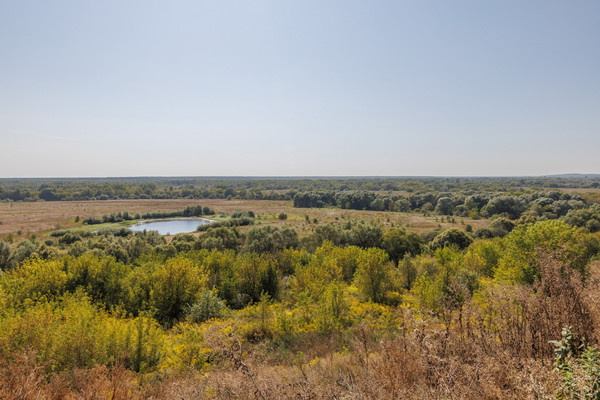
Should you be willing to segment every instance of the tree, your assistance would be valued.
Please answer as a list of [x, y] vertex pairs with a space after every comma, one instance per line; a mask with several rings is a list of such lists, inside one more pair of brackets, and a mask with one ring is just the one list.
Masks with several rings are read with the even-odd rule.
[[[296, 266], [295, 277], [293, 284], [294, 292], [298, 294], [306, 291], [312, 296], [319, 296], [323, 291], [326, 285], [333, 282], [340, 282], [344, 279], [344, 275], [341, 263], [338, 263], [336, 255], [337, 248], [330, 242], [325, 242], [322, 246], [316, 249], [309, 263]], [[351, 251], [361, 250], [353, 246]]]
[[521, 214], [525, 211], [525, 205], [523, 201], [519, 198], [515, 196], [498, 196], [489, 201], [489, 202], [482, 210], [482, 215], [486, 215], [491, 216], [498, 214], [507, 214], [510, 218], [515, 219], [519, 218]]
[[438, 199], [437, 204], [435, 210], [438, 213], [444, 215], [452, 215], [453, 213], [454, 205], [452, 199], [449, 197], [442, 197]]
[[531, 284], [540, 276], [540, 268], [539, 264], [541, 257], [545, 254], [550, 254], [561, 262], [580, 272], [585, 277], [589, 261], [600, 249], [598, 238], [571, 227], [560, 221], [552, 220], [518, 227], [504, 238], [502, 256], [499, 261], [495, 277], [507, 281]]
[[354, 279], [355, 284], [365, 299], [376, 302], [383, 302], [386, 294], [393, 286], [393, 276], [394, 268], [393, 264], [389, 262], [387, 254], [383, 250], [371, 248], [364, 251], [359, 258]]
[[488, 200], [485, 196], [478, 194], [477, 194], [466, 197], [464, 204], [464, 205], [467, 211], [469, 211], [473, 210], [477, 211], [487, 204]]
[[298, 246], [298, 235], [295, 229], [288, 226], [286, 226], [280, 229], [276, 227], [266, 226], [251, 229], [246, 236], [245, 250], [249, 252], [264, 253], [273, 253], [288, 248], [294, 248]]
[[495, 236], [501, 237], [505, 236], [514, 229], [515, 223], [507, 218], [503, 217], [499, 217], [494, 219], [490, 222], [489, 228]]
[[391, 228], [384, 234], [383, 247], [389, 255], [390, 259], [397, 263], [406, 255], [416, 255], [420, 253], [422, 246], [422, 240], [415, 232], [407, 232], [403, 229], [399, 228]]
[[40, 192], [39, 197], [41, 199], [47, 201], [55, 201], [60, 200], [60, 196], [57, 196], [52, 190], [48, 189], [44, 189]]
[[600, 231], [600, 204], [594, 204], [587, 209], [570, 210], [564, 218], [565, 222], [572, 226], [579, 227], [585, 227], [592, 232], [596, 232]]
[[156, 310], [156, 318], [165, 323], [171, 324], [181, 318], [186, 308], [197, 301], [199, 297], [206, 285], [207, 279], [204, 269], [195, 264], [192, 259], [182, 258], [177, 258], [169, 260], [155, 271], [153, 278], [154, 282], [151, 294], [151, 304]]
[[347, 244], [357, 246], [362, 248], [381, 247], [383, 240], [383, 233], [381, 227], [377, 225], [360, 222], [362, 223], [353, 224], [348, 235]]
[[238, 248], [241, 242], [240, 234], [235, 227], [231, 229], [224, 227], [220, 227], [216, 228], [210, 228], [201, 236], [198, 239], [194, 244], [194, 249], [216, 249], [220, 250], [229, 249], [233, 250]]
[[235, 263], [234, 272], [234, 276], [237, 292], [237, 297], [235, 306], [240, 308], [251, 302], [258, 302], [262, 293], [266, 293], [272, 298], [276, 298], [279, 290], [279, 281], [277, 273], [277, 268], [272, 258], [268, 255], [253, 253], [243, 253], [238, 256]]
[[347, 316], [349, 308], [349, 305], [345, 298], [343, 288], [339, 283], [333, 282], [327, 285], [323, 291], [318, 307], [317, 312], [316, 324], [319, 332], [326, 334], [335, 331], [341, 331], [347, 323]]
[[448, 246], [455, 246], [459, 248], [459, 249], [463, 249], [467, 247], [472, 243], [473, 239], [467, 234], [463, 231], [459, 229], [455, 228], [451, 228], [444, 231], [436, 236], [431, 243], [432, 249], [436, 249]]
[[16, 248], [13, 252], [11, 258], [12, 262], [11, 265], [15, 266], [19, 264], [28, 258], [33, 256], [38, 247], [39, 242], [31, 240], [27, 240], [18, 244]]
[[7, 270], [12, 268], [13, 267], [11, 258], [12, 248], [9, 244], [3, 241], [1, 242], [0, 243], [0, 271], [3, 270]]

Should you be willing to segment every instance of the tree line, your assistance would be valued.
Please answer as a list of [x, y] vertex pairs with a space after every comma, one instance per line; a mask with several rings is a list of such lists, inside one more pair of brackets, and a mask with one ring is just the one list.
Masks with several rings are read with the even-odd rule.
[[324, 192], [365, 191], [370, 192], [381, 191], [414, 193], [423, 192], [452, 192], [463, 191], [507, 193], [532, 190], [559, 188], [600, 188], [600, 176], [582, 177], [460, 178], [409, 177], [334, 178], [150, 178], [22, 179], [0, 179], [0, 200], [9, 201], [54, 201], [132, 199], [200, 199], [205, 198], [224, 199], [229, 198], [246, 199], [292, 200], [298, 192]]
[[540, 191], [524, 193], [505, 194], [490, 192], [473, 193], [469, 192], [439, 192], [417, 193], [408, 196], [388, 194], [381, 194], [365, 191], [311, 191], [296, 193], [293, 202], [294, 207], [307, 208], [338, 207], [344, 209], [403, 212], [415, 212], [436, 213], [440, 215], [467, 217], [475, 219], [502, 216], [515, 220], [521, 218], [533, 220], [545, 220], [563, 218], [570, 224], [578, 226], [586, 226], [593, 232], [600, 230], [597, 218], [599, 203], [584, 198], [579, 194], [554, 191]]
[[92, 225], [106, 223], [115, 223], [125, 221], [144, 219], [159, 219], [183, 217], [190, 217], [209, 216], [214, 215], [214, 211], [208, 207], [203, 207], [199, 204], [194, 206], [189, 206], [182, 210], [174, 211], [157, 211], [145, 213], [139, 213], [133, 214], [127, 211], [103, 215], [102, 217], [87, 217], [81, 222], [85, 225]]

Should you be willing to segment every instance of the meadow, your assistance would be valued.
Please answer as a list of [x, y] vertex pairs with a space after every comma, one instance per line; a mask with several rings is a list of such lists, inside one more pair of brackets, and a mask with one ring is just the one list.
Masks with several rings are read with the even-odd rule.
[[[236, 210], [257, 212], [264, 224], [291, 225], [302, 231], [306, 231], [306, 215], [312, 221], [331, 222], [356, 219], [381, 223], [386, 226], [403, 225], [412, 231], [421, 233], [436, 228], [438, 224], [445, 228], [463, 226], [470, 224], [476, 228], [486, 227], [488, 223], [485, 219], [474, 220], [469, 218], [457, 218], [454, 223], [447, 220], [442, 221], [440, 216], [401, 212], [393, 213], [373, 211], [333, 209], [298, 209], [293, 207], [292, 201], [272, 200], [174, 199], [136, 200], [55, 201], [51, 202], [10, 202], [0, 203], [0, 241], [12, 233], [15, 240], [22, 240], [34, 235], [46, 235], [54, 230], [84, 228], [82, 222], [75, 222], [75, 218], [98, 217], [108, 214], [128, 211], [133, 214], [160, 211], [174, 211], [200, 203], [216, 210], [217, 214], [223, 213], [229, 214]], [[285, 212], [289, 217], [284, 221], [280, 221], [278, 215]], [[119, 224], [105, 224], [112, 227]], [[20, 231], [20, 235], [15, 234]]]

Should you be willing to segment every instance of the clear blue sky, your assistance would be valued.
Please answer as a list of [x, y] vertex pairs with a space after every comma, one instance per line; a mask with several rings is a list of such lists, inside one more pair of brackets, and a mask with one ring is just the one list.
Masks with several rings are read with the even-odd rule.
[[334, 1], [321, 0], [239, 1], [46, 1], [0, 0], [0, 177], [98, 176], [359, 175], [533, 175], [576, 172], [600, 174], [600, 1], [484, 1], [480, 0]]

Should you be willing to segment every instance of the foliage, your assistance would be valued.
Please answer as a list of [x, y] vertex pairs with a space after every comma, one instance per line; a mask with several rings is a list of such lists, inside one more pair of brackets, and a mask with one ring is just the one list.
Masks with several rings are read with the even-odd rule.
[[89, 298], [80, 292], [74, 295], [66, 295], [50, 302], [42, 302], [34, 306], [26, 308], [22, 313], [4, 317], [0, 326], [0, 358], [7, 359], [13, 353], [30, 349], [36, 352], [38, 360], [51, 371], [69, 370], [75, 368], [88, 368], [98, 364], [111, 364], [123, 359], [127, 365], [136, 371], [147, 370], [158, 364], [163, 341], [163, 334], [155, 322], [145, 317], [130, 319], [113, 316], [92, 304]]
[[442, 248], [448, 246], [454, 246], [460, 249], [466, 248], [472, 243], [473, 239], [467, 234], [463, 231], [456, 228], [450, 228], [437, 235], [432, 241], [430, 245], [432, 249], [437, 249]]
[[209, 249], [226, 250], [224, 249], [234, 250], [238, 248], [243, 240], [236, 228], [216, 227], [218, 228], [210, 228], [198, 239], [194, 245], [194, 249]]
[[562, 339], [558, 341], [551, 341], [555, 348], [555, 355], [554, 362], [556, 370], [560, 373], [562, 380], [562, 386], [557, 394], [559, 399], [578, 399], [584, 400], [600, 399], [600, 353], [594, 347], [585, 345], [575, 346], [573, 334], [570, 327], [565, 327], [562, 332]]
[[587, 234], [577, 230], [559, 221], [545, 221], [534, 224], [518, 227], [508, 235], [503, 243], [503, 253], [498, 262], [498, 268], [496, 272], [496, 277], [513, 282], [533, 284], [534, 279], [539, 276], [539, 265], [540, 255], [544, 252], [553, 252], [558, 254], [559, 259], [584, 275], [587, 264], [592, 256], [598, 252], [599, 247], [597, 238], [591, 237]]
[[406, 255], [414, 256], [420, 253], [422, 249], [422, 240], [415, 232], [407, 232], [406, 230], [398, 228], [393, 228], [385, 231], [383, 242], [383, 247], [388, 254], [391, 260], [397, 263]]
[[497, 240], [480, 240], [476, 241], [469, 247], [464, 255], [462, 264], [469, 270], [477, 273], [482, 276], [493, 277], [497, 268], [499, 261], [502, 256], [502, 247], [504, 242]]
[[[203, 233], [175, 235], [169, 243], [156, 233], [133, 233], [121, 228], [92, 233], [63, 230], [41, 240], [22, 238], [21, 243], [0, 242], [0, 331], [0, 397], [11, 397], [15, 387], [36, 384], [41, 393], [69, 393], [73, 398], [82, 395], [81, 376], [105, 368], [95, 379], [108, 383], [94, 395], [103, 398], [122, 383], [119, 367], [129, 372], [125, 398], [254, 398], [264, 394], [265, 398], [414, 398], [419, 397], [520, 398], [551, 393], [558, 387], [549, 367], [553, 349], [549, 341], [557, 338], [563, 326], [572, 326], [572, 350], [556, 364], [564, 380], [561, 391], [563, 398], [595, 398], [597, 370], [597, 273], [589, 264], [598, 252], [598, 236], [589, 229], [573, 219], [584, 208], [570, 195], [506, 190], [503, 195], [519, 200], [493, 200], [501, 195], [467, 190], [467, 181], [365, 181], [352, 180], [296, 183], [310, 193], [315, 185], [332, 194], [336, 207], [356, 207], [392, 211], [400, 205], [410, 210], [435, 208], [449, 217], [474, 212], [484, 216], [505, 206], [525, 206], [518, 222], [505, 210], [490, 221], [490, 239], [474, 239], [461, 230], [436, 230], [422, 238], [402, 227], [344, 219], [339, 223], [309, 223], [290, 218], [289, 225], [209, 227]], [[208, 190], [233, 196], [245, 189], [225, 186]], [[389, 185], [390, 194], [371, 193], [384, 182]], [[401, 186], [406, 190], [402, 196], [394, 193]]]
[[186, 319], [188, 322], [201, 323], [213, 318], [221, 318], [225, 316], [226, 308], [224, 302], [217, 297], [211, 290], [204, 290], [196, 303], [189, 305], [186, 309]]
[[248, 254], [240, 254], [236, 260], [236, 267], [234, 271], [234, 279], [237, 296], [231, 303], [232, 307], [241, 308], [250, 303], [259, 302], [262, 293], [268, 294], [271, 298], [277, 298], [279, 291], [279, 283], [277, 271], [274, 261], [271, 257], [254, 253]]
[[378, 302], [383, 302], [388, 291], [394, 289], [394, 284], [395, 278], [394, 273], [395, 269], [392, 263], [389, 262], [387, 254], [383, 251], [379, 249], [368, 249], [363, 251], [358, 260], [354, 281], [355, 286], [359, 289], [363, 297], [367, 300]]
[[8, 243], [0, 240], [0, 271], [8, 270], [13, 268], [15, 264], [11, 256], [12, 252], [12, 246]]
[[308, 248], [317, 247], [328, 241], [338, 246], [355, 246], [363, 248], [376, 247], [383, 247], [383, 231], [381, 226], [373, 223], [368, 223], [361, 221], [354, 221], [343, 224], [338, 223], [332, 224], [322, 224], [317, 226], [313, 234], [306, 238], [305, 243], [309, 243]]
[[600, 231], [600, 204], [595, 203], [590, 208], [584, 209], [570, 210], [566, 215], [564, 219], [566, 223], [572, 226], [577, 227], [585, 227], [592, 232], [596, 232]]
[[299, 243], [297, 231], [289, 226], [285, 226], [282, 228], [267, 226], [263, 227], [257, 227], [250, 230], [247, 233], [244, 247], [245, 251], [259, 253], [274, 253], [285, 249], [297, 247]]
[[326, 286], [318, 306], [316, 318], [316, 328], [318, 332], [325, 334], [333, 332], [340, 332], [348, 323], [347, 317], [349, 306], [342, 287], [339, 283], [331, 283]]
[[246, 226], [254, 224], [254, 218], [246, 217], [242, 217], [238, 218], [230, 218], [225, 220], [213, 222], [207, 224], [199, 225], [196, 231], [206, 231], [210, 229], [220, 228], [222, 227], [226, 228], [230, 228], [240, 226]]
[[155, 312], [156, 318], [163, 323], [171, 325], [183, 316], [185, 309], [197, 301], [208, 280], [204, 268], [190, 259], [180, 257], [168, 260], [165, 264], [158, 267], [154, 272], [152, 278], [152, 288], [150, 294], [150, 303]]
[[63, 263], [58, 260], [49, 261], [37, 259], [30, 259], [18, 267], [0, 276], [0, 286], [12, 305], [19, 306], [40, 300], [56, 298], [66, 291], [68, 278], [63, 268]]
[[112, 223], [142, 219], [158, 219], [184, 217], [196, 217], [206, 215], [213, 215], [214, 213], [210, 208], [206, 207], [203, 208], [200, 204], [195, 206], [189, 206], [180, 211], [152, 212], [141, 214], [132, 214], [127, 211], [109, 214], [101, 217], [103, 218], [91, 217], [86, 218], [82, 221], [84, 225], [90, 225], [106, 223]]

